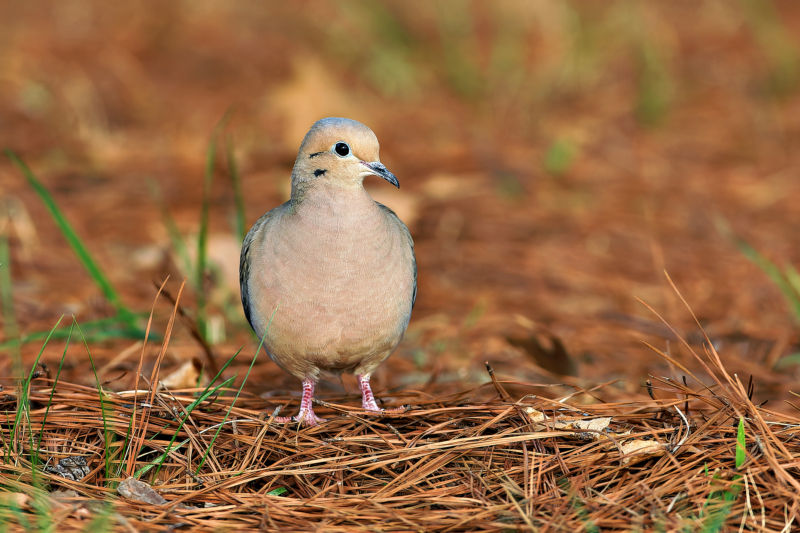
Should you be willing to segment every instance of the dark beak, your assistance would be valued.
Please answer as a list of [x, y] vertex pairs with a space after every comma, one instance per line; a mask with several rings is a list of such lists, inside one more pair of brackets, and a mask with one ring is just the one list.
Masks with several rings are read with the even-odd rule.
[[395, 176], [382, 164], [378, 162], [367, 162], [361, 161], [362, 164], [368, 168], [370, 174], [375, 175], [384, 179], [399, 189], [399, 182]]

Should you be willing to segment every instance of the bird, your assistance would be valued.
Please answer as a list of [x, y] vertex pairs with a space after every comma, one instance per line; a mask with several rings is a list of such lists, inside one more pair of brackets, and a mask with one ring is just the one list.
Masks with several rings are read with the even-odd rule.
[[298, 422], [309, 427], [325, 421], [313, 412], [314, 387], [320, 378], [350, 373], [355, 374], [361, 391], [363, 409], [377, 413], [391, 412], [378, 406], [370, 386], [370, 376], [400, 343], [408, 326], [417, 293], [417, 269], [414, 244], [408, 228], [391, 209], [373, 200], [363, 186], [363, 180], [374, 175], [399, 188], [399, 180], [379, 160], [379, 141], [371, 129], [353, 119], [330, 117], [315, 122], [301, 143], [291, 174], [291, 199], [260, 217], [244, 238], [240, 259], [240, 282], [242, 305], [247, 319], [276, 366], [303, 382], [299, 415], [273, 418], [278, 423]]

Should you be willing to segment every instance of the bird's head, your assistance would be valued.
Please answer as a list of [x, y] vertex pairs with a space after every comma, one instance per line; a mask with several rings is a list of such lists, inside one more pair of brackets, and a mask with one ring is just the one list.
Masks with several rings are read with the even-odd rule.
[[379, 144], [376, 136], [368, 127], [356, 121], [344, 118], [326, 118], [316, 122], [306, 135], [301, 145], [292, 174], [292, 190], [300, 183], [314, 184], [323, 183], [338, 187], [347, 188], [361, 187], [364, 177], [372, 175], [380, 177], [399, 188], [399, 180], [379, 161]]

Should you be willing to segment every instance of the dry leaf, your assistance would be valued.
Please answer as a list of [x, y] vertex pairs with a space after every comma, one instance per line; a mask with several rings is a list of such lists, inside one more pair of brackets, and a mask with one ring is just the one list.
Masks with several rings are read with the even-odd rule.
[[198, 380], [202, 366], [196, 358], [186, 362], [177, 369], [161, 381], [162, 386], [172, 390], [194, 388], [198, 386]]
[[659, 457], [667, 454], [667, 447], [662, 443], [652, 440], [634, 439], [624, 443], [620, 447], [623, 453], [622, 464], [626, 466], [634, 465], [654, 457]]
[[539, 424], [548, 418], [541, 412], [531, 407], [527, 407], [525, 410], [527, 416], [531, 423], [536, 424], [538, 430], [538, 426], [543, 424]]
[[598, 418], [587, 420], [579, 420], [573, 421], [572, 425], [576, 429], [597, 431], [601, 431], [606, 429], [610, 423], [612, 419], [611, 417], [605, 417], [603, 418]]
[[[613, 417], [602, 417], [598, 418], [571, 420], [556, 420], [552, 422], [551, 427], [563, 431], [578, 430], [577, 432], [571, 433], [568, 437], [584, 440], [600, 440], [608, 438], [605, 434], [599, 433], [607, 429]], [[544, 413], [528, 406], [525, 410], [527, 417], [537, 430], [541, 430], [547, 427], [545, 420], [551, 420]], [[614, 433], [614, 435], [623, 435], [630, 432], [629, 429], [622, 433]]]

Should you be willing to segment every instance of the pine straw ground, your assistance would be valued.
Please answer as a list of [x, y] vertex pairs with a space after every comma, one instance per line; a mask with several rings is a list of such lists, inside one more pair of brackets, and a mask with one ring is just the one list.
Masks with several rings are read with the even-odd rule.
[[[0, 465], [0, 530], [69, 531], [229, 531], [234, 530], [317, 531], [790, 531], [800, 507], [799, 419], [768, 410], [751, 402], [752, 389], [727, 373], [711, 343], [701, 361], [710, 380], [705, 385], [678, 361], [669, 360], [687, 379], [654, 378], [648, 388], [653, 400], [577, 405], [575, 399], [596, 397], [602, 386], [558, 399], [532, 395], [512, 399], [487, 365], [491, 380], [477, 389], [439, 398], [410, 390], [392, 398], [388, 405], [410, 405], [405, 413], [375, 417], [336, 400], [319, 403], [317, 410], [330, 421], [312, 429], [272, 423], [277, 407], [294, 412], [297, 398], [261, 398], [231, 389], [145, 390], [117, 393], [61, 382], [35, 374], [0, 399], [3, 456]], [[120, 486], [133, 475], [153, 487], [167, 501], [156, 504], [118, 495]], [[69, 457], [86, 457], [88, 473], [72, 481], [52, 469]], [[174, 319], [174, 312], [157, 364], [146, 383], [156, 383]]]
[[[499, 393], [489, 401], [472, 401], [480, 390], [437, 399], [409, 391], [401, 398], [415, 407], [404, 414], [376, 418], [342, 405], [327, 403], [319, 407], [332, 418], [322, 426], [304, 429], [272, 423], [259, 407], [264, 400], [243, 396], [225, 421], [232, 397], [210, 398], [191, 413], [174, 441], [184, 445], [170, 453], [159, 473], [154, 467], [140, 476], [169, 501], [157, 506], [117, 497], [116, 483], [145, 466], [169, 446], [184, 408], [196, 399], [192, 390], [156, 394], [153, 408], [146, 409], [142, 393], [134, 412], [131, 394], [105, 394], [103, 406], [96, 390], [61, 382], [53, 393], [51, 380], [35, 380], [30, 394], [31, 408], [23, 428], [12, 442], [10, 422], [2, 425], [5, 453], [1, 469], [6, 527], [22, 529], [26, 518], [31, 524], [55, 522], [58, 531], [86, 530], [117, 531], [207, 530], [346, 531], [560, 531], [639, 530], [676, 531], [789, 531], [800, 501], [800, 478], [796, 469], [800, 446], [794, 436], [800, 421], [754, 406], [735, 377], [725, 389], [693, 391], [668, 379], [652, 385], [655, 397], [682, 395], [690, 399], [685, 413], [685, 401], [655, 401], [575, 406], [568, 401], [531, 396], [517, 401], [503, 399], [502, 384], [495, 381]], [[30, 441], [39, 442], [41, 427], [41, 460], [51, 463], [75, 455], [88, 458], [90, 473], [78, 482], [32, 468]], [[746, 460], [736, 469], [737, 421], [744, 416]], [[198, 476], [194, 474], [217, 426], [222, 428]], [[4, 398], [9, 419], [13, 418], [14, 394]], [[52, 497], [44, 491], [76, 491]], [[586, 420], [593, 420], [600, 429], [593, 432]]]

